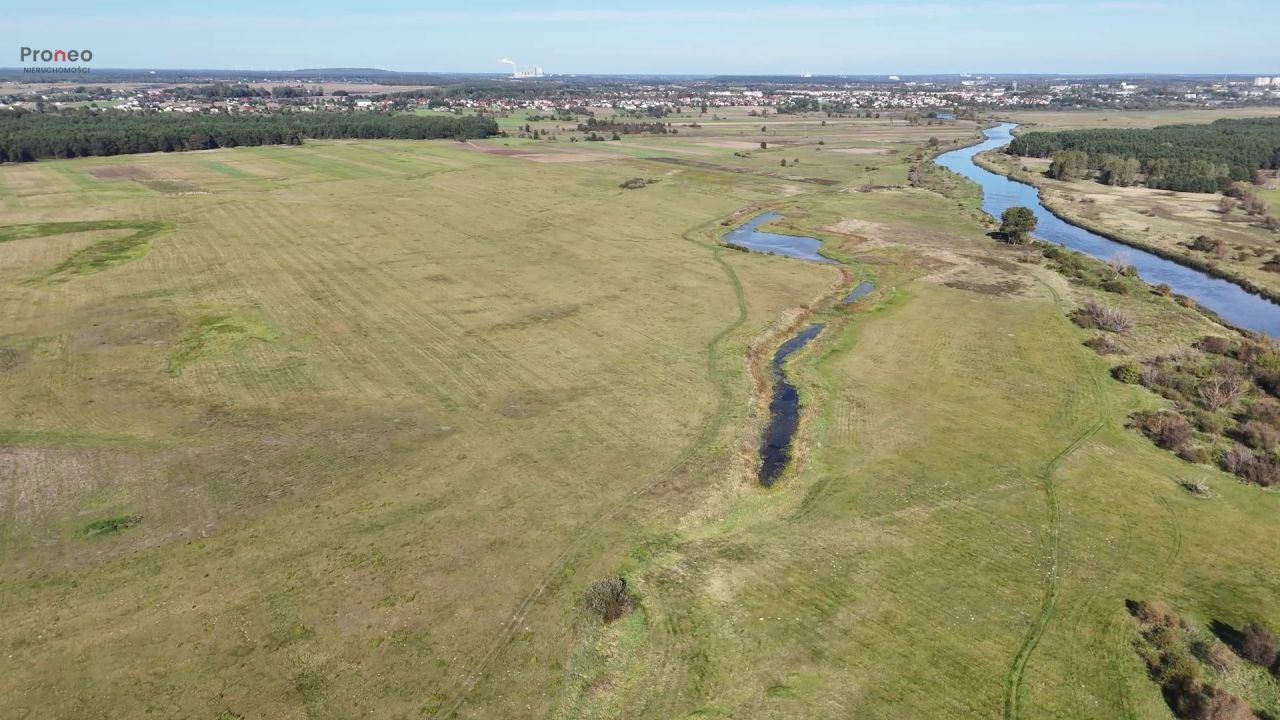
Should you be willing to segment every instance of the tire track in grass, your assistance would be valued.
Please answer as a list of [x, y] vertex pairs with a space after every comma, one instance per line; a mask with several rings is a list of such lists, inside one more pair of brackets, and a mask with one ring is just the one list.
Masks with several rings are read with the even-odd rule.
[[[1059, 467], [1064, 460], [1102, 429], [1106, 422], [1106, 415], [1100, 406], [1098, 417], [1066, 446], [1050, 458], [1041, 474], [1047, 504], [1048, 530], [1046, 548], [1049, 565], [1040, 611], [1015, 655], [1005, 678], [1004, 720], [1018, 720], [1021, 716], [1023, 687], [1026, 669], [1046, 628], [1053, 618], [1061, 591], [1061, 580], [1059, 572], [1060, 555], [1061, 513], [1054, 477]], [[1090, 364], [1085, 366], [1094, 400], [1101, 406], [1103, 402], [1102, 386], [1096, 370]], [[1053, 286], [1037, 275], [1037, 281], [1048, 290], [1060, 312], [1059, 317], [1062, 324], [1068, 323], [1061, 296]]]
[[1072, 440], [1069, 444], [1050, 459], [1041, 475], [1041, 481], [1044, 486], [1048, 508], [1048, 539], [1046, 548], [1049, 565], [1044, 596], [1039, 613], [1013, 660], [1006, 678], [1004, 717], [1008, 720], [1020, 718], [1020, 705], [1022, 689], [1026, 667], [1045, 629], [1053, 617], [1060, 594], [1061, 582], [1058, 570], [1061, 526], [1060, 508], [1053, 477], [1062, 461], [1100, 430], [1104, 424], [1104, 420], [1098, 420]]

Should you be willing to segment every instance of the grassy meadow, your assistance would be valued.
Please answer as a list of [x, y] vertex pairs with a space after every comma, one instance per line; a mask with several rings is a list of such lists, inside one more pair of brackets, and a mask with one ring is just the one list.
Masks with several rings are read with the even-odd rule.
[[[1066, 315], [1089, 295], [1023, 251], [993, 243], [973, 189], [944, 175], [909, 188], [910, 156], [929, 139], [964, 143], [975, 126], [728, 114], [673, 135], [597, 143], [511, 139], [459, 142], [359, 141], [34, 163], [0, 169], [0, 717], [482, 718], [1171, 717], [1136, 652], [1125, 599], [1160, 599], [1201, 622], [1280, 621], [1276, 495], [1167, 454], [1124, 426], [1129, 411], [1160, 406], [1155, 395], [1117, 382]], [[770, 490], [755, 483], [755, 448], [767, 409], [761, 367], [794, 326], [817, 320], [828, 327], [790, 366], [805, 403], [793, 468]], [[785, 214], [771, 229], [819, 236], [836, 267], [736, 252], [717, 243], [725, 219], [768, 206]], [[1137, 295], [1119, 299], [1140, 321], [1124, 342], [1133, 356], [1180, 346], [1219, 327], [1167, 299]], [[580, 597], [591, 581], [621, 573], [635, 601], [629, 613], [607, 626], [583, 613]], [[878, 289], [850, 307], [835, 301], [864, 278]], [[1215, 497], [1196, 499], [1178, 485], [1189, 477], [1211, 485]], [[655, 181], [636, 191], [618, 187], [636, 176]]]

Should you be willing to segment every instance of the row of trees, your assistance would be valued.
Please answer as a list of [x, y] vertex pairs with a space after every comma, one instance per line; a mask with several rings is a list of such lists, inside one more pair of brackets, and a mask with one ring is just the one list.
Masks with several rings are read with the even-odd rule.
[[678, 129], [672, 127], [670, 123], [665, 123], [660, 121], [650, 122], [627, 122], [614, 119], [600, 119], [590, 116], [585, 123], [580, 123], [576, 126], [579, 132], [587, 132], [591, 131], [608, 132], [615, 134], [640, 134], [644, 133], [655, 134], [678, 134]]
[[498, 133], [496, 120], [475, 116], [438, 116], [386, 115], [371, 113], [282, 113], [262, 115], [186, 114], [155, 113], [137, 114], [110, 112], [68, 116], [40, 113], [0, 112], [0, 162], [24, 162], [42, 159], [210, 149], [228, 147], [302, 143], [306, 138], [418, 139], [487, 137]]
[[1032, 157], [1053, 157], [1049, 176], [1062, 179], [1078, 179], [1096, 174], [1100, 181], [1114, 185], [1135, 184], [1142, 173], [1148, 187], [1191, 192], [1214, 192], [1225, 189], [1233, 182], [1252, 180], [1259, 169], [1280, 169], [1280, 117], [1236, 120], [1219, 120], [1206, 125], [1173, 125], [1147, 129], [1105, 129], [1025, 133], [1015, 138], [1008, 148], [1010, 154]]

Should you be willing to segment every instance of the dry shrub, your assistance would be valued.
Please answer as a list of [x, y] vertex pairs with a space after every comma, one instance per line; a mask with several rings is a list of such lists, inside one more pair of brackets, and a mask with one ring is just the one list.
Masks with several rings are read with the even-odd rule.
[[1271, 369], [1257, 369], [1254, 373], [1254, 380], [1259, 387], [1269, 394], [1276, 397], [1280, 397], [1280, 371]]
[[1196, 410], [1191, 414], [1190, 418], [1197, 430], [1204, 433], [1214, 435], [1221, 435], [1226, 429], [1229, 421], [1224, 416], [1202, 410]]
[[1272, 399], [1263, 397], [1253, 401], [1248, 407], [1245, 413], [1245, 418], [1275, 426], [1280, 428], [1280, 403]]
[[614, 576], [600, 579], [592, 583], [584, 592], [583, 598], [584, 606], [590, 614], [599, 618], [604, 622], [611, 622], [623, 616], [631, 607], [631, 601], [624, 578]]
[[1233, 349], [1233, 342], [1228, 338], [1218, 336], [1208, 335], [1201, 338], [1194, 346], [1205, 352], [1221, 355], [1225, 355]]
[[1212, 459], [1213, 455], [1209, 448], [1194, 443], [1190, 443], [1180, 449], [1177, 453], [1178, 457], [1187, 462], [1194, 464], [1204, 464], [1209, 463]]
[[1140, 411], [1131, 416], [1132, 426], [1138, 429], [1159, 447], [1177, 452], [1183, 450], [1190, 442], [1193, 436], [1193, 427], [1180, 413], [1162, 410], [1160, 411]]
[[1252, 452], [1246, 448], [1240, 445], [1234, 445], [1224, 453], [1221, 462], [1223, 469], [1237, 475], [1242, 475], [1245, 471], [1254, 461], [1254, 456]]
[[1217, 411], [1235, 402], [1243, 394], [1247, 387], [1243, 380], [1235, 374], [1215, 374], [1200, 383], [1196, 389], [1197, 395], [1205, 406], [1210, 410]]
[[1215, 638], [1206, 642], [1198, 643], [1193, 647], [1193, 651], [1199, 659], [1220, 673], [1225, 673], [1233, 670], [1239, 665], [1239, 658], [1226, 644]]
[[1280, 369], [1280, 351], [1274, 343], [1266, 341], [1255, 341], [1243, 344], [1236, 352], [1236, 359], [1245, 364], [1255, 368]]
[[1280, 651], [1280, 642], [1270, 630], [1260, 623], [1252, 622], [1245, 626], [1242, 633], [1240, 650], [1242, 655], [1247, 659], [1265, 668], [1271, 668], [1276, 662], [1277, 656]]
[[1206, 684], [1201, 684], [1184, 694], [1179, 715], [1190, 720], [1257, 720], [1257, 716], [1252, 711], [1246, 702], [1222, 688]]
[[1186, 490], [1197, 497], [1205, 498], [1212, 497], [1212, 490], [1205, 482], [1198, 480], [1183, 480], [1180, 484]]
[[1108, 335], [1097, 335], [1086, 340], [1083, 344], [1101, 355], [1107, 355], [1120, 354], [1126, 351], [1124, 347], [1118, 343]]
[[1218, 250], [1222, 245], [1222, 241], [1217, 239], [1212, 238], [1206, 235], [1200, 235], [1192, 241], [1190, 245], [1191, 249], [1203, 252], [1212, 252]]
[[1135, 321], [1131, 313], [1091, 298], [1080, 308], [1076, 312], [1074, 316], [1075, 322], [1082, 327], [1099, 329], [1117, 333], [1125, 333], [1133, 327]]
[[1143, 625], [1162, 626], [1173, 626], [1180, 625], [1181, 621], [1166, 602], [1154, 601], [1141, 600], [1129, 602], [1129, 608], [1134, 617]]
[[1257, 720], [1247, 703], [1223, 689], [1215, 686], [1204, 678], [1197, 656], [1215, 651], [1198, 647], [1188, 624], [1162, 603], [1144, 602], [1128, 602], [1130, 610], [1140, 625], [1141, 641], [1135, 644], [1136, 649], [1148, 666], [1152, 678], [1160, 683], [1162, 694], [1175, 716], [1189, 720]]
[[[1249, 460], [1243, 461], [1237, 460], [1232, 462], [1238, 469], [1230, 470], [1244, 480], [1262, 487], [1270, 487], [1280, 484], [1280, 460], [1271, 455], [1260, 455], [1252, 454]], [[1227, 459], [1224, 455], [1223, 465], [1225, 469], [1228, 463]], [[1229, 450], [1228, 455], [1233, 454]]]
[[1238, 426], [1236, 433], [1240, 440], [1251, 449], [1266, 453], [1273, 452], [1280, 442], [1280, 430], [1273, 426], [1256, 420], [1250, 420]]

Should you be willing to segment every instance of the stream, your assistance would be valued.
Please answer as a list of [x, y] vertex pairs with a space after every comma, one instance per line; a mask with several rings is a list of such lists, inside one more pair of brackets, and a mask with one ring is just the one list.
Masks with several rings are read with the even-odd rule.
[[[801, 349], [820, 333], [824, 327], [820, 322], [809, 325], [785, 342], [774, 354], [771, 369], [774, 389], [769, 408], [770, 418], [762, 439], [759, 451], [761, 465], [758, 477], [760, 483], [767, 487], [772, 485], [782, 474], [791, 458], [791, 448], [799, 420], [800, 404], [799, 392], [786, 376], [784, 364], [788, 357]], [[835, 263], [817, 253], [822, 241], [812, 237], [777, 234], [759, 230], [761, 224], [783, 217], [778, 213], [770, 210], [755, 217], [725, 234], [724, 241], [757, 252], [784, 256], [813, 262]], [[874, 289], [874, 284], [864, 281], [846, 297], [842, 304], [854, 302]]]

